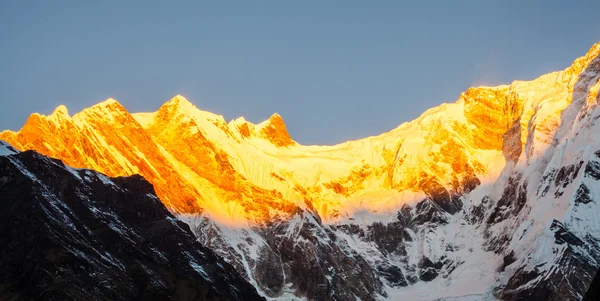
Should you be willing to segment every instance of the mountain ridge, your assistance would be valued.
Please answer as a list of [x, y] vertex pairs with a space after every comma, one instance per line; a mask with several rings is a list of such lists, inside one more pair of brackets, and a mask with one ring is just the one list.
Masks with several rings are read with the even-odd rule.
[[43, 156], [33, 151], [18, 152], [0, 140], [0, 192], [2, 196], [0, 203], [3, 222], [0, 226], [0, 240], [3, 246], [1, 251], [0, 300], [166, 300], [264, 300], [250, 284], [244, 281], [234, 269], [211, 251], [198, 243], [189, 227], [170, 214], [154, 193], [152, 186], [140, 176], [109, 178], [95, 171], [70, 168], [60, 161]]
[[[97, 169], [110, 175], [142, 174], [154, 185], [163, 203], [191, 226], [200, 241], [226, 259], [267, 297], [350, 300], [412, 297], [425, 300], [469, 294], [508, 300], [537, 297], [552, 300], [575, 299], [585, 293], [581, 284], [590, 283], [600, 264], [600, 255], [592, 250], [600, 246], [600, 230], [592, 213], [599, 211], [597, 187], [600, 145], [595, 138], [600, 129], [596, 127], [600, 70], [600, 42], [565, 70], [547, 74], [531, 81], [517, 81], [504, 86], [471, 88], [462, 93], [457, 101], [426, 110], [420, 117], [380, 135], [329, 146], [308, 146], [295, 143], [285, 130], [285, 124], [278, 114], [256, 126], [240, 117], [227, 123], [222, 116], [199, 110], [182, 96], [175, 97], [153, 113], [130, 113], [114, 100], [66, 118], [62, 113], [51, 119], [34, 113], [20, 132], [0, 132], [0, 136], [19, 149], [32, 149], [64, 160], [71, 165]], [[474, 289], [464, 279], [477, 279]], [[577, 271], [580, 279], [572, 278], [570, 270]]]

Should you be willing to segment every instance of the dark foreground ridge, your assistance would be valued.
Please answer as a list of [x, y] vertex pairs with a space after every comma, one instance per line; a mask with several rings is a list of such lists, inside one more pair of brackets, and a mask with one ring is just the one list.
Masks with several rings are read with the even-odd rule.
[[600, 270], [599, 270], [594, 278], [583, 299], [583, 301], [599, 301], [600, 299]]
[[153, 187], [140, 176], [109, 178], [95, 171], [71, 169], [58, 160], [49, 158], [32, 151], [0, 157], [0, 283], [0, 300], [264, 300], [250, 284], [241, 278], [234, 268], [196, 241], [188, 225], [174, 218], [155, 195]]

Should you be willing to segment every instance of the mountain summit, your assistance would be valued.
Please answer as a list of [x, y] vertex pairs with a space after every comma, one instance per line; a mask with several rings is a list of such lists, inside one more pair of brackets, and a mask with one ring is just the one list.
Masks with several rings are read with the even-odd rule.
[[111, 176], [142, 175], [152, 183], [164, 205], [190, 225], [201, 242], [225, 258], [264, 295], [271, 298], [305, 298], [311, 300], [374, 300], [383, 298], [421, 300], [470, 295], [507, 300], [539, 299], [550, 300], [579, 300], [600, 266], [600, 205], [600, 146], [599, 135], [600, 43], [564, 70], [547, 74], [531, 81], [517, 81], [503, 86], [469, 88], [456, 101], [427, 110], [420, 117], [380, 135], [330, 146], [308, 146], [295, 143], [288, 133], [282, 117], [277, 114], [256, 125], [240, 118], [227, 122], [219, 115], [203, 111], [178, 94], [156, 112], [131, 114], [115, 101], [107, 101], [69, 117], [67, 113], [48, 116], [33, 114], [19, 132], [2, 131], [0, 138], [21, 150], [33, 150], [65, 161], [68, 165], [95, 169]]

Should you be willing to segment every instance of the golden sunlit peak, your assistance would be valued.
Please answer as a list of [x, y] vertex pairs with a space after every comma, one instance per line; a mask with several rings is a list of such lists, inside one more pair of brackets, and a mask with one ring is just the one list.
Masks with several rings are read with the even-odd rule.
[[169, 107], [173, 107], [181, 109], [186, 110], [193, 108], [195, 108], [195, 106], [191, 103], [183, 96], [179, 94], [178, 94], [164, 104], [164, 106]]
[[260, 132], [262, 137], [268, 139], [275, 145], [280, 147], [284, 147], [294, 145], [295, 143], [291, 138], [287, 130], [285, 123], [283, 119], [278, 113], [274, 113], [267, 121], [265, 121], [258, 125], [258, 128]]
[[123, 115], [128, 113], [126, 109], [116, 100], [112, 98], [109, 98], [95, 105], [73, 115], [72, 118], [77, 121], [81, 121], [85, 119], [95, 118], [98, 116], [104, 116], [108, 118], [108, 116], [119, 115]]
[[64, 105], [59, 105], [59, 106], [55, 108], [55, 109], [51, 114], [51, 116], [69, 116], [68, 110], [66, 106]]
[[96, 107], [100, 107], [102, 108], [116, 105], [121, 106], [119, 102], [115, 99], [113, 98], [109, 98], [105, 100], [104, 101], [97, 104], [91, 107], [91, 108]]
[[287, 131], [285, 123], [282, 117], [282, 116], [277, 113], [275, 113], [269, 118], [268, 123], [276, 127], [283, 128], [283, 130]]
[[274, 115], [273, 113], [269, 119], [272, 120], [279, 119], [283, 119], [281, 115], [277, 113], [274, 113]]
[[243, 124], [249, 122], [242, 116], [236, 119], [231, 121], [231, 122], [229, 123], [238, 125]]
[[284, 120], [283, 119], [281, 115], [277, 113], [274, 113], [266, 120], [257, 125], [259, 129], [261, 129], [269, 125], [277, 126], [281, 125], [285, 126]]
[[168, 102], [172, 102], [185, 103], [190, 103], [185, 97], [179, 94], [177, 94], [177, 95], [171, 98]]
[[239, 117], [230, 121], [228, 124], [230, 126], [237, 126], [250, 125], [254, 126], [254, 124], [248, 121], [242, 116], [240, 117]]

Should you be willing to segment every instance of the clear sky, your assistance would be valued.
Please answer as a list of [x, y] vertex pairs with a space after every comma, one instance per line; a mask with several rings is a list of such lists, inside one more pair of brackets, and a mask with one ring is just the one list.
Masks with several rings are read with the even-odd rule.
[[48, 114], [59, 104], [66, 104], [71, 114], [110, 97], [115, 98], [131, 112], [153, 111], [176, 94], [182, 94], [199, 108], [223, 115], [227, 121], [242, 116], [253, 122], [260, 122], [276, 112], [282, 115], [293, 138], [302, 144], [329, 144], [381, 133], [417, 117], [425, 110], [444, 102], [454, 102], [468, 86], [509, 83], [516, 79], [531, 79], [548, 72], [563, 69], [600, 39], [600, 1], [319, 1], [58, 1], [1, 0], [0, 5], [0, 129], [19, 129], [32, 111]]

